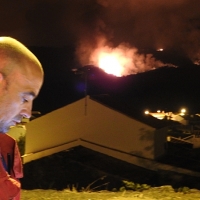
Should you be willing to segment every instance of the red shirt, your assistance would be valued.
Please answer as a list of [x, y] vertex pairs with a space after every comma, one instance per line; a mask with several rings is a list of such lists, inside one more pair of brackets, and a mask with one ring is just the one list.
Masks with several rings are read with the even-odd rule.
[[6, 134], [0, 133], [0, 200], [11, 200], [9, 199], [15, 200], [19, 200], [20, 198], [20, 191], [21, 185], [19, 179], [23, 177], [23, 171], [21, 159], [21, 156], [15, 139]]

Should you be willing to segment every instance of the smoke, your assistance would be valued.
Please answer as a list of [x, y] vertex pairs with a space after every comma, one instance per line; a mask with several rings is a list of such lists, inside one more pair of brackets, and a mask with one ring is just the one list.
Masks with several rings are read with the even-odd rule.
[[200, 0], [165, 0], [161, 1], [157, 0], [118, 0], [70, 0], [66, 1], [60, 0], [34, 0], [26, 1], [21, 5], [16, 1], [5, 1], [0, 3], [0, 21], [1, 25], [0, 32], [1, 35], [9, 35], [18, 39], [27, 45], [50, 46], [76, 45], [76, 54], [81, 63], [86, 62], [90, 57], [92, 52], [98, 47], [103, 37], [105, 46], [115, 48], [124, 43], [128, 43], [131, 48], [142, 49], [148, 48], [155, 49], [161, 48], [166, 49], [173, 49], [186, 54], [194, 62], [199, 63], [200, 57]]
[[[128, 43], [131, 51], [137, 52], [137, 49], [153, 49], [155, 50], [160, 48], [167, 49], [172, 49], [187, 55], [193, 62], [198, 64], [200, 57], [200, 2], [197, 0], [188, 1], [190, 0], [164, 1], [151, 0], [141, 3], [141, 0], [125, 0], [121, 1], [109, 0], [99, 0], [95, 2], [99, 5], [95, 20], [93, 22], [93, 29], [88, 28], [89, 35], [85, 34], [80, 39], [77, 45], [77, 54], [82, 64], [86, 64], [86, 62], [90, 62], [91, 54], [94, 54], [93, 51], [97, 52], [101, 49], [110, 48], [115, 49], [121, 48], [123, 43]], [[136, 59], [143, 60], [143, 66], [139, 68], [138, 72], [142, 71], [149, 68], [148, 60], [154, 60], [156, 64], [153, 64], [151, 68], [158, 67], [158, 62], [153, 59], [151, 55], [141, 55], [134, 53], [133, 61]], [[131, 70], [129, 66], [127, 71], [135, 71], [135, 65]], [[146, 67], [144, 67], [144, 63], [146, 63]]]
[[97, 45], [99, 46], [89, 53], [89, 61], [87, 61], [83, 64], [89, 63], [89, 64], [97, 66], [103, 69], [108, 73], [113, 74], [117, 76], [126, 76], [131, 74], [135, 74], [144, 72], [159, 68], [165, 66], [172, 67], [176, 67], [175, 65], [169, 64], [164, 64], [164, 63], [160, 61], [155, 59], [152, 54], [140, 54], [138, 53], [138, 49], [134, 47], [130, 47], [130, 45], [126, 43], [123, 43], [116, 47], [112, 47], [105, 44], [105, 40], [102, 41]]

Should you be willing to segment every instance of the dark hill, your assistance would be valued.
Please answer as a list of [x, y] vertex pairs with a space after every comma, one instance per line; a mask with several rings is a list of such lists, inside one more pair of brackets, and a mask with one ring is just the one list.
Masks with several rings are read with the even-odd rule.
[[[94, 95], [107, 94], [126, 101], [126, 104], [132, 104], [141, 109], [146, 109], [146, 108], [154, 110], [159, 109], [163, 109], [168, 111], [177, 110], [184, 106], [191, 112], [200, 112], [200, 95], [199, 91], [200, 79], [200, 66], [195, 65], [183, 54], [168, 50], [161, 52], [154, 51], [142, 53], [151, 53], [158, 59], [166, 63], [170, 63], [179, 67], [175, 68], [165, 66], [158, 69], [134, 75], [130, 75], [125, 77], [117, 77], [107, 74], [97, 67], [90, 67], [90, 69], [87, 73], [87, 94]], [[35, 101], [33, 109], [40, 111], [44, 114], [66, 105], [85, 96], [85, 74], [75, 74], [71, 69], [82, 67], [78, 63], [74, 54], [75, 48], [71, 46], [61, 48], [39, 47], [30, 47], [30, 48], [40, 60], [44, 68], [45, 74], [45, 80], [40, 94]]]

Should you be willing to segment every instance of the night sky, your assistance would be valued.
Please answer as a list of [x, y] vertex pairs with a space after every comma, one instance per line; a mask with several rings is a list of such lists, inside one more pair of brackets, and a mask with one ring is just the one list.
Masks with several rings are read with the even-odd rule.
[[[144, 66], [143, 68], [139, 67], [122, 77], [116, 77], [106, 74], [98, 68], [92, 67], [88, 72], [88, 93], [97, 95], [102, 94], [108, 94], [120, 99], [123, 104], [127, 102], [135, 107], [159, 109], [159, 106], [165, 109], [179, 109], [179, 106], [185, 106], [196, 112], [200, 112], [200, 96], [199, 92], [200, 78], [200, 0], [176, 0], [172, 1], [144, 0], [122, 0], [35, 0], [27, 1], [5, 0], [0, 2], [0, 35], [5, 36], [11, 36], [17, 39], [26, 45], [34, 52], [41, 62], [45, 71], [45, 81], [39, 97], [36, 99], [33, 110], [39, 110], [43, 113], [47, 113], [53, 110], [84, 96], [84, 75], [75, 75], [72, 71], [73, 68], [78, 68], [89, 64], [93, 64], [90, 55], [97, 49], [103, 46], [114, 48], [121, 46], [131, 49], [138, 52], [137, 56], [143, 59], [143, 63], [149, 63], [149, 54], [162, 63], [159, 69], [151, 70], [154, 68]], [[164, 48], [163, 52], [155, 51], [160, 48]]]
[[119, 1], [111, 0], [46, 0], [38, 0], [24, 1], [20, 3], [13, 0], [0, 2], [0, 22], [1, 26], [0, 35], [11, 35], [29, 46], [52, 46], [75, 45], [77, 49], [83, 44], [87, 47], [95, 48], [98, 43], [99, 38], [104, 37], [107, 42], [113, 45], [118, 45], [122, 43], [129, 43], [132, 47], [141, 48], [173, 48], [184, 51], [191, 55], [198, 54], [199, 49], [200, 7], [200, 2], [197, 0], [187, 0], [165, 1], [150, 0], [142, 2], [139, 0], [123, 0]]

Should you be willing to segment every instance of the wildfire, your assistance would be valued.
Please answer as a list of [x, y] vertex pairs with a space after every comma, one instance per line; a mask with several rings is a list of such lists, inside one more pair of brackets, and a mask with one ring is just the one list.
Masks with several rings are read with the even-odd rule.
[[122, 76], [123, 72], [123, 70], [122, 59], [116, 55], [115, 54], [111, 54], [102, 52], [101, 54], [100, 52], [99, 59], [99, 64], [98, 64], [100, 68], [104, 70], [106, 73], [111, 74], [112, 74], [119, 77]]
[[107, 47], [109, 46], [100, 47], [94, 50], [90, 57], [90, 62], [95, 65], [104, 70], [107, 74], [112, 74], [119, 77], [143, 72], [158, 68], [164, 66], [164, 65], [161, 61], [157, 61], [153, 56], [152, 54], [142, 55], [144, 54], [139, 54], [136, 48], [131, 48], [127, 45], [122, 44], [115, 48]]

